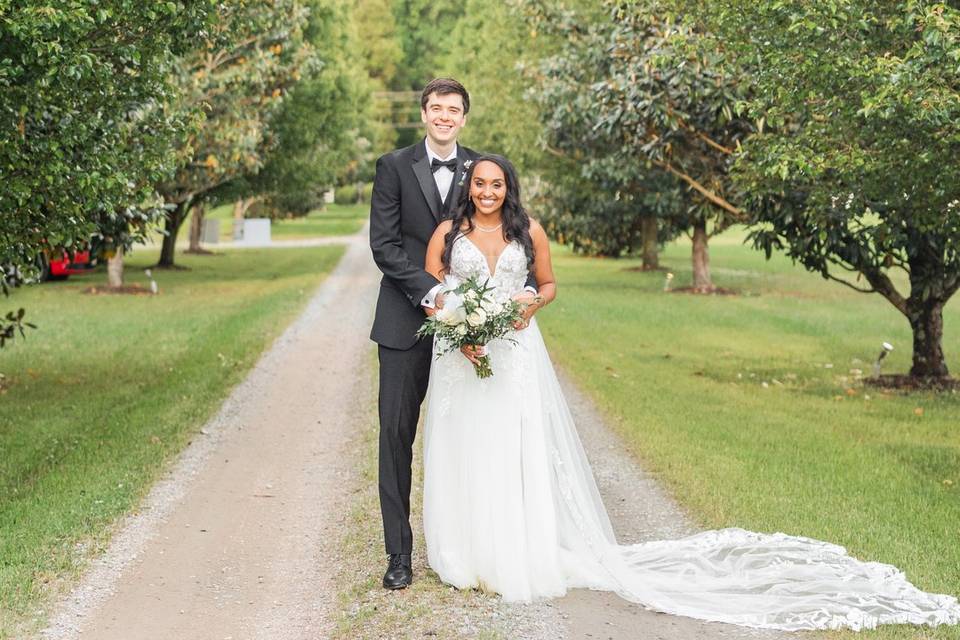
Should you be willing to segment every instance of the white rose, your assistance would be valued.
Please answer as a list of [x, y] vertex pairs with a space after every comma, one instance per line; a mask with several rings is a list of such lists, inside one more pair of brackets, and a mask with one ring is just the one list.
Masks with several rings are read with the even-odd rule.
[[457, 334], [461, 336], [465, 336], [468, 330], [468, 329], [466, 324], [459, 324], [456, 328], [455, 330]]
[[464, 298], [468, 300], [475, 301], [477, 298], [477, 293], [475, 290], [469, 289], [471, 290], [466, 291], [464, 295]]
[[503, 308], [502, 304], [492, 299], [484, 298], [480, 305], [482, 309], [486, 312], [491, 315], [497, 315], [502, 312]]
[[463, 301], [462, 297], [458, 294], [454, 292], [446, 292], [444, 294], [443, 303], [444, 307], [448, 307], [452, 308], [459, 307], [463, 307]]
[[462, 323], [466, 318], [466, 311], [464, 308], [462, 299], [458, 295], [450, 293], [444, 296], [443, 307], [437, 311], [437, 317], [440, 322], [449, 325], [454, 325]]
[[466, 322], [473, 327], [477, 327], [481, 325], [485, 322], [487, 318], [486, 313], [483, 309], [478, 308], [473, 312], [466, 316]]

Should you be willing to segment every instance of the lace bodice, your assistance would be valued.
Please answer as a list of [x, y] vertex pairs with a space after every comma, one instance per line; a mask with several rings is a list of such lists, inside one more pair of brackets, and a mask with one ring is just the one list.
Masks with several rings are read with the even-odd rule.
[[451, 256], [451, 274], [460, 279], [466, 279], [475, 276], [481, 280], [489, 278], [489, 284], [495, 287], [495, 297], [508, 298], [524, 288], [528, 275], [527, 259], [522, 247], [518, 242], [512, 241], [505, 247], [499, 256], [493, 274], [490, 273], [488, 261], [479, 248], [461, 234], [455, 241]]

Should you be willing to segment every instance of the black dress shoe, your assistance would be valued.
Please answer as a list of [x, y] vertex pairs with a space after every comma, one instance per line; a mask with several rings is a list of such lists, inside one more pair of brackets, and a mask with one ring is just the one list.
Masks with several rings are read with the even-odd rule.
[[405, 588], [411, 584], [413, 575], [411, 565], [411, 556], [408, 554], [390, 554], [388, 567], [383, 579], [383, 587], [387, 589], [394, 590]]

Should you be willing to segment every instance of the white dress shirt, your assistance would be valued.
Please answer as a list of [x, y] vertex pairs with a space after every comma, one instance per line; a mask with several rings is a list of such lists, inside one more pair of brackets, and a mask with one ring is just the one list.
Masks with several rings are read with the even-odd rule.
[[[448, 193], [452, 185], [455, 173], [447, 167], [440, 167], [433, 175], [434, 180], [441, 196], [441, 200], [445, 200]], [[456, 145], [452, 153], [445, 157], [441, 157], [431, 149], [429, 142], [425, 140], [425, 145], [428, 158], [432, 164], [433, 159], [440, 161], [446, 161], [457, 157], [459, 145]], [[436, 295], [442, 290], [442, 284], [438, 284], [430, 290], [422, 300], [421, 305], [428, 308], [434, 308]]]
[[[432, 174], [441, 197], [442, 201], [446, 200], [447, 195], [452, 185], [454, 177], [454, 171], [446, 167], [440, 167]], [[427, 156], [431, 163], [435, 159], [441, 162], [456, 158], [458, 154], [459, 146], [456, 144], [453, 150], [447, 157], [441, 157], [431, 149], [429, 142], [425, 141]]]

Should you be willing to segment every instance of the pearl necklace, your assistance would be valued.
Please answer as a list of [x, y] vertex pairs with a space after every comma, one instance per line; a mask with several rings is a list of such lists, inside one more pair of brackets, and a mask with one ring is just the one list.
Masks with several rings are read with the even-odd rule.
[[501, 228], [503, 223], [501, 223], [493, 227], [484, 227], [478, 223], [475, 223], [477, 229], [483, 232], [493, 233]]

